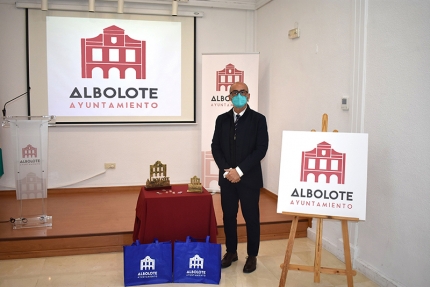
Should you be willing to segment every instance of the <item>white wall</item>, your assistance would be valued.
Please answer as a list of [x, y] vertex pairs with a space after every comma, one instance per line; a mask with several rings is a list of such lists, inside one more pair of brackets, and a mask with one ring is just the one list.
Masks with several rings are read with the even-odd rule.
[[430, 103], [430, 1], [369, 1], [368, 54], [366, 63], [367, 69], [365, 130], [369, 133], [369, 170], [368, 215], [369, 221], [360, 225], [359, 248], [359, 260], [381, 271], [384, 276], [391, 278], [401, 286], [430, 286], [430, 262], [428, 258], [430, 251], [429, 237], [430, 231], [430, 194], [428, 190], [430, 183], [430, 153], [428, 149], [430, 141], [430, 117], [429, 113]]
[[[257, 11], [257, 50], [261, 52], [261, 72], [260, 95], [267, 95], [267, 101], [260, 101], [260, 109], [268, 115], [271, 144], [265, 163], [265, 187], [276, 193], [278, 188], [278, 172], [282, 130], [308, 130], [321, 128], [321, 115], [326, 112], [329, 116], [329, 131], [336, 128], [343, 132], [364, 132], [369, 134], [367, 219], [363, 222], [349, 224], [351, 243], [355, 257], [354, 267], [382, 286], [398, 286], [417, 287], [428, 286], [430, 281], [428, 256], [430, 252], [428, 241], [430, 230], [429, 212], [430, 194], [427, 189], [430, 184], [429, 122], [430, 90], [430, 33], [430, 2], [401, 0], [393, 1], [360, 1], [274, 0]], [[328, 220], [324, 222], [323, 246], [343, 258], [340, 223]], [[340, 111], [340, 99], [342, 95], [349, 95], [352, 105], [349, 112]], [[300, 30], [300, 39], [288, 40], [288, 30], [295, 28], [296, 21]], [[308, 231], [308, 236], [314, 236], [315, 229]], [[316, 54], [316, 44], [319, 48]]]
[[[214, 8], [189, 7], [188, 11], [199, 11], [205, 13], [204, 18], [197, 18], [197, 124], [185, 125], [135, 126], [92, 126], [70, 127], [58, 126], [49, 128], [49, 159], [48, 163], [49, 187], [78, 187], [143, 185], [149, 177], [149, 165], [158, 160], [168, 165], [168, 175], [173, 183], [186, 183], [195, 175], [200, 177], [201, 163], [200, 145], [201, 115], [200, 111], [201, 83], [201, 53], [235, 53], [252, 52], [254, 43], [254, 12], [245, 10]], [[16, 9], [13, 0], [7, 4], [0, 4], [0, 23], [3, 28], [0, 31], [0, 63], [0, 104], [3, 108], [5, 102], [26, 91], [25, 26], [25, 9]], [[0, 127], [0, 144], [2, 148], [5, 173], [0, 179], [0, 189], [14, 189], [13, 160], [10, 143], [10, 129]], [[22, 98], [9, 104], [7, 108], [7, 115], [26, 115], [26, 99]], [[104, 173], [104, 165], [107, 161], [116, 163], [116, 169]], [[169, 9], [168, 5], [148, 5], [149, 9]], [[205, 128], [213, 130], [214, 125]], [[181, 10], [187, 10], [181, 6]]]

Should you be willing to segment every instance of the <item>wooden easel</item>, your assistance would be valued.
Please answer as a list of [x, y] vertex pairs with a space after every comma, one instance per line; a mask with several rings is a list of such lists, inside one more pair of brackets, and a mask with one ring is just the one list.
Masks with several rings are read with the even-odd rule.
[[[353, 287], [353, 278], [356, 274], [356, 271], [352, 269], [350, 247], [349, 242], [348, 221], [358, 221], [358, 218], [349, 218], [333, 216], [293, 213], [283, 212], [283, 214], [293, 216], [293, 219], [290, 231], [289, 238], [283, 264], [281, 264], [282, 271], [279, 284], [279, 287], [285, 287], [288, 270], [306, 271], [314, 273], [314, 283], [320, 283], [320, 273], [343, 275], [346, 275], [348, 287]], [[345, 261], [346, 269], [342, 269], [321, 267], [322, 243], [322, 237], [323, 219], [335, 219], [341, 221]], [[315, 249], [315, 257], [313, 266], [299, 265], [290, 263], [299, 217], [305, 217], [310, 220], [313, 218], [317, 218]], [[322, 131], [327, 133], [328, 123], [328, 115], [324, 113], [322, 123]]]
[[[358, 221], [358, 218], [347, 218], [327, 216], [287, 213], [283, 212], [283, 214], [294, 216], [289, 236], [284, 262], [281, 266], [282, 270], [279, 287], [284, 287], [286, 283], [286, 279], [288, 270], [292, 270], [312, 272], [314, 273], [314, 283], [320, 283], [320, 273], [343, 275], [346, 275], [348, 287], [353, 287], [353, 278], [356, 274], [356, 271], [352, 269], [350, 248], [349, 243], [348, 224], [348, 220], [353, 220]], [[346, 269], [341, 269], [321, 267], [322, 241], [322, 219], [337, 219], [341, 221], [344, 247], [345, 261]], [[313, 266], [290, 264], [294, 241], [299, 217], [317, 218], [317, 229], [315, 247], [315, 257]]]

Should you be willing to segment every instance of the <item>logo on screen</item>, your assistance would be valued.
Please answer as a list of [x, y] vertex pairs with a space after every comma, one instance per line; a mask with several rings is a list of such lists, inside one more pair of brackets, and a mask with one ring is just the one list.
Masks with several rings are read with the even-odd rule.
[[301, 174], [300, 182], [308, 182], [312, 181], [316, 182], [325, 180], [326, 183], [330, 183], [331, 180], [337, 181], [338, 184], [345, 184], [345, 175], [346, 153], [340, 153], [331, 148], [331, 144], [324, 141], [318, 144], [317, 147], [310, 151], [302, 151]]
[[82, 78], [92, 78], [93, 69], [100, 69], [103, 73], [103, 78], [108, 79], [110, 69], [117, 69], [119, 72], [120, 79], [125, 79], [127, 70], [127, 75], [129, 75], [130, 71], [134, 73], [136, 79], [146, 79], [146, 41], [142, 41], [133, 39], [124, 33], [125, 30], [113, 25], [103, 29], [103, 33], [93, 38], [81, 38], [81, 68]]
[[234, 65], [230, 63], [230, 64], [226, 65], [224, 69], [221, 70], [216, 72], [216, 91], [221, 91], [221, 87], [225, 92], [229, 89], [231, 85], [237, 82], [244, 82], [244, 71], [239, 71], [241, 70], [236, 69]]

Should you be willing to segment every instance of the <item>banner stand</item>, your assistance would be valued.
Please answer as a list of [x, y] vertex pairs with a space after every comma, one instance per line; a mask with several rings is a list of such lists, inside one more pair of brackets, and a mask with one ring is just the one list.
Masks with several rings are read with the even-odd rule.
[[14, 147], [15, 159], [14, 169], [15, 173], [16, 195], [19, 207], [19, 217], [11, 219], [14, 229], [45, 227], [52, 227], [52, 216], [47, 215], [47, 178], [48, 134], [48, 126], [55, 125], [55, 116], [9, 116], [4, 118], [2, 126], [11, 128], [12, 147]]
[[201, 125], [201, 182], [203, 187], [212, 193], [220, 193], [220, 188], [218, 184], [219, 169], [213, 157], [211, 149], [211, 144], [216, 120], [219, 115], [228, 111], [233, 108], [229, 95], [230, 86], [236, 82], [242, 82], [246, 83], [250, 92], [251, 96], [248, 103], [253, 110], [258, 111], [258, 81], [259, 61], [260, 57], [259, 53], [226, 53], [228, 54], [221, 53], [219, 54], [202, 54], [202, 88], [201, 107], [203, 115]]
[[[359, 221], [359, 218], [333, 216], [286, 212], [282, 212], [282, 214], [293, 216], [293, 219], [288, 240], [286, 253], [285, 254], [284, 261], [281, 265], [282, 272], [280, 278], [279, 287], [285, 287], [288, 270], [305, 271], [314, 273], [314, 283], [320, 283], [320, 273], [338, 275], [347, 275], [347, 287], [353, 287], [353, 278], [356, 274], [356, 271], [352, 269], [351, 257], [348, 228], [348, 220], [353, 221]], [[341, 220], [343, 241], [345, 265], [345, 269], [321, 267], [322, 245], [323, 223], [323, 219], [334, 219]], [[310, 221], [315, 217], [317, 220], [314, 265], [310, 266], [294, 264], [290, 264], [290, 260], [292, 254], [295, 236], [298, 224], [299, 217], [306, 218]], [[328, 114], [323, 114], [322, 123], [322, 132], [327, 132], [328, 126]], [[338, 132], [336, 129], [332, 132]], [[314, 128], [311, 132], [315, 132]]]

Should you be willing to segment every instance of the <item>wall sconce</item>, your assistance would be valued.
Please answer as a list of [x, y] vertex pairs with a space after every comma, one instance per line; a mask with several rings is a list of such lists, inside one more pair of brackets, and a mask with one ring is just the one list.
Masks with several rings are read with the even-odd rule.
[[172, 11], [171, 15], [173, 16], [177, 16], [178, 8], [178, 2], [177, 0], [173, 0], [172, 5]]
[[118, 0], [118, 2], [117, 13], [121, 13], [121, 14], [123, 13], [124, 5], [124, 0]]
[[42, 0], [41, 3], [41, 10], [46, 11], [48, 10], [48, 0]]
[[88, 9], [89, 12], [94, 12], [95, 10], [95, 0], [89, 0]]

